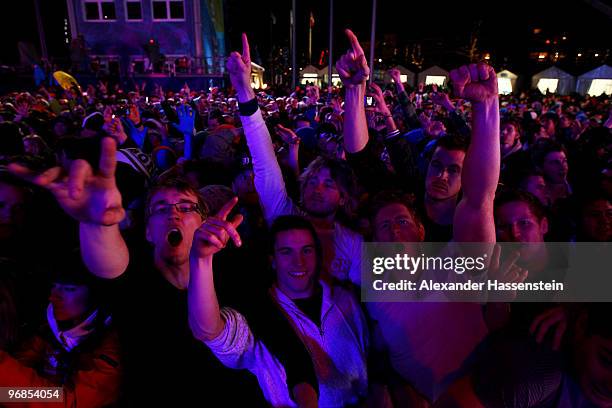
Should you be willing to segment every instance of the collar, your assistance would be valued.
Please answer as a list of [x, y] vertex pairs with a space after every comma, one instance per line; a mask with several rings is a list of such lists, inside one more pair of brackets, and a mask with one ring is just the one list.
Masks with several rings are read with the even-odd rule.
[[[95, 330], [94, 322], [98, 314], [98, 310], [96, 310], [89, 315], [85, 320], [76, 326], [66, 331], [60, 331], [56, 320], [53, 313], [53, 307], [50, 302], [47, 309], [47, 321], [55, 337], [66, 351], [70, 351], [93, 333]], [[109, 318], [104, 323], [109, 324]]]
[[[269, 290], [269, 293], [273, 300], [282, 307], [295, 313], [303, 313], [291, 299], [286, 294], [281, 291], [275, 283]], [[319, 280], [322, 290], [321, 322], [323, 318], [329, 311], [333, 307], [334, 303], [333, 297], [334, 293], [333, 287], [328, 284], [323, 280]]]

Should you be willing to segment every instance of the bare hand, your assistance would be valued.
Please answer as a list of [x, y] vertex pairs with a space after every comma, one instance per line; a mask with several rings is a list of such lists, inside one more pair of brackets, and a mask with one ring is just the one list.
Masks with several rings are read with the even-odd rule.
[[290, 129], [278, 124], [276, 128], [277, 133], [285, 143], [292, 145], [299, 143], [299, 137]]
[[389, 75], [395, 83], [401, 83], [401, 73], [398, 68], [393, 68], [388, 71], [388, 73]]
[[96, 174], [89, 163], [82, 159], [73, 160], [68, 170], [60, 167], [53, 167], [41, 173], [36, 173], [26, 167], [16, 163], [9, 164], [8, 169], [15, 175], [34, 184], [45, 188], [51, 192], [65, 212], [79, 222], [110, 226], [118, 223], [126, 216], [121, 201], [121, 194], [117, 188], [115, 180], [116, 158], [116, 143], [112, 138], [106, 137], [101, 140], [101, 152], [99, 164], [99, 169]]
[[450, 75], [455, 95], [468, 100], [473, 103], [482, 103], [494, 100], [498, 97], [498, 87], [496, 74], [492, 66], [482, 63], [466, 65], [451, 71]]
[[[523, 283], [528, 276], [528, 271], [516, 265], [516, 263], [520, 257], [520, 252], [512, 252], [509, 257], [500, 264], [501, 246], [499, 245], [495, 245], [489, 266], [488, 275], [489, 279], [505, 283]], [[515, 299], [517, 295], [516, 291], [504, 291], [500, 292], [492, 292], [492, 300], [499, 301], [510, 301]]]
[[243, 220], [243, 215], [236, 215], [232, 221], [227, 221], [227, 217], [238, 201], [238, 197], [234, 197], [223, 206], [216, 215], [208, 217], [196, 231], [194, 237], [191, 249], [190, 256], [200, 259], [212, 256], [225, 247], [231, 238], [237, 247], [242, 246], [241, 238], [236, 229]]
[[566, 311], [562, 306], [557, 306], [542, 313], [535, 318], [530, 327], [530, 333], [536, 336], [536, 340], [538, 343], [542, 343], [547, 333], [554, 330], [553, 349], [556, 350], [560, 350], [561, 342], [568, 326], [568, 319]]
[[242, 54], [235, 51], [231, 53], [228, 58], [226, 66], [229, 73], [231, 82], [235, 89], [239, 92], [247, 89], [252, 91], [251, 84], [251, 65], [250, 48], [246, 34], [242, 33]]
[[356, 36], [351, 30], [347, 29], [345, 32], [351, 45], [351, 49], [338, 60], [336, 64], [336, 69], [345, 87], [350, 88], [364, 85], [370, 75], [370, 71], [362, 48]]

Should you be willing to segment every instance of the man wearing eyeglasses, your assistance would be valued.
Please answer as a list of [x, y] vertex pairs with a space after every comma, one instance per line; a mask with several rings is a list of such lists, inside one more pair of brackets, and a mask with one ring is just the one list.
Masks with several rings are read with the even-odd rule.
[[117, 326], [125, 356], [125, 377], [122, 403], [127, 406], [192, 406], [195, 401], [202, 401], [203, 395], [211, 406], [242, 406], [246, 396], [257, 407], [264, 401], [255, 379], [242, 372], [224, 368], [205, 346], [192, 336], [187, 320], [187, 287], [189, 283], [189, 254], [194, 233], [205, 220], [207, 213], [206, 206], [200, 194], [186, 182], [178, 179], [165, 179], [151, 189], [147, 197], [145, 210], [146, 228], [145, 235], [148, 246], [139, 235], [127, 245], [118, 227], [125, 214], [115, 180], [116, 156], [116, 143], [110, 138], [103, 138], [99, 165], [97, 171], [85, 160], [74, 160], [68, 170], [55, 167], [39, 174], [19, 164], [12, 164], [9, 169], [17, 175], [51, 191], [66, 213], [79, 221], [81, 250], [85, 264], [91, 272], [99, 277], [107, 279], [112, 293], [113, 320]]

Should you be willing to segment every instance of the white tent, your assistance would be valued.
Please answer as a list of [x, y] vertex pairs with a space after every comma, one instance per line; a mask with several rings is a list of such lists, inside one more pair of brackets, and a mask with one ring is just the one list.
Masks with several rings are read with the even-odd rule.
[[[341, 86], [342, 84], [339, 76], [335, 68], [335, 66], [332, 66], [332, 82], [333, 86]], [[328, 66], [325, 66], [319, 70], [319, 74], [321, 75], [323, 82], [328, 83]]]
[[574, 91], [576, 82], [574, 76], [556, 67], [553, 66], [532, 76], [532, 88], [538, 88], [544, 95], [547, 91], [563, 95], [567, 95]]
[[582, 95], [588, 94], [592, 96], [598, 96], [604, 93], [608, 95], [612, 95], [612, 67], [607, 65], [603, 65], [578, 77], [576, 87], [576, 91]]
[[307, 66], [300, 70], [299, 74], [300, 78], [300, 84], [304, 84], [311, 83], [320, 87], [321, 85], [321, 81], [323, 80], [323, 76], [319, 70], [315, 66], [311, 65], [307, 65]]
[[443, 69], [438, 66], [432, 66], [418, 74], [417, 83], [424, 83], [425, 85], [434, 84], [434, 83], [440, 86], [448, 85], [449, 79], [449, 72]]
[[[406, 85], [410, 86], [414, 86], [415, 74], [411, 71], [402, 65], [398, 65], [393, 68], [399, 69], [400, 73], [401, 81]], [[386, 84], [393, 82], [387, 71], [386, 70], [383, 77], [383, 82]]]
[[498, 85], [498, 90], [499, 94], [511, 94], [514, 89], [516, 81], [518, 77], [517, 75], [507, 70], [503, 70], [497, 73]]

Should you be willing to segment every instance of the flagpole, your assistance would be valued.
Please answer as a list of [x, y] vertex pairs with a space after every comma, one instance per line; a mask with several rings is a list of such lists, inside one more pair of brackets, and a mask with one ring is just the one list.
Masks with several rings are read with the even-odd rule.
[[296, 50], [296, 0], [292, 0], [291, 25], [291, 31], [292, 37], [291, 35], [292, 51], [292, 92], [294, 92], [296, 87], [297, 81], [297, 73]]
[[334, 4], [334, 0], [330, 0], [329, 25], [329, 44], [328, 67], [328, 95], [327, 99], [329, 104], [331, 102], [332, 90], [332, 74], [333, 52], [333, 20]]
[[309, 20], [309, 34], [308, 53], [308, 63], [311, 64], [312, 62], [312, 25]]
[[370, 76], [369, 80], [370, 84], [373, 80], [374, 72], [374, 55], [375, 49], [376, 27], [376, 18], [377, 4], [377, 0], [372, 0], [372, 15], [371, 30], [370, 49], [369, 64], [370, 72]]

